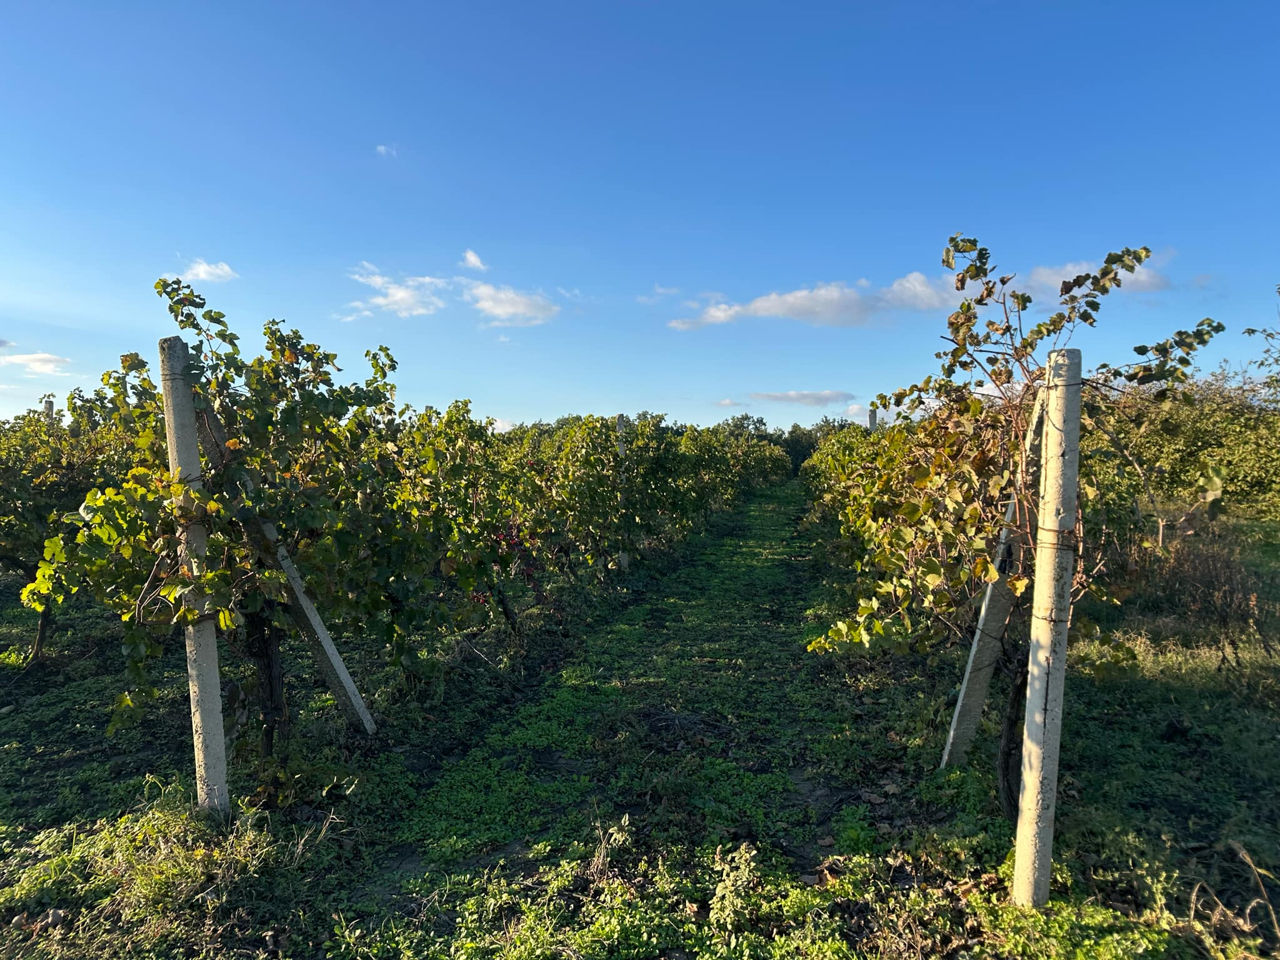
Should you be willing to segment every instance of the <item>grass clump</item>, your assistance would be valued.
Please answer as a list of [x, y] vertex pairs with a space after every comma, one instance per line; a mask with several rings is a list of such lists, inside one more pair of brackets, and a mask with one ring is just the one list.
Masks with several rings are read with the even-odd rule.
[[108, 942], [116, 956], [181, 956], [190, 954], [194, 944], [207, 943], [210, 957], [230, 947], [261, 947], [280, 935], [255, 923], [260, 905], [292, 902], [302, 905], [308, 900], [308, 877], [321, 876], [334, 865], [339, 849], [333, 842], [331, 821], [292, 830], [274, 827], [268, 813], [243, 808], [229, 825], [196, 809], [182, 789], [154, 784], [159, 794], [117, 819], [61, 826], [33, 833], [7, 827], [0, 835], [0, 914], [10, 918], [7, 948], [13, 953], [54, 957], [90, 955]]

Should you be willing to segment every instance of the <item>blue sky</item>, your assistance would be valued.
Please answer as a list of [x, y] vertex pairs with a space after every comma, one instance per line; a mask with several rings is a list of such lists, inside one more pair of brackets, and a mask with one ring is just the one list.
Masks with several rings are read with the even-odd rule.
[[941, 323], [957, 298], [941, 284], [940, 248], [954, 231], [977, 236], [1034, 290], [1047, 289], [1056, 275], [1125, 245], [1152, 247], [1152, 269], [1106, 303], [1098, 330], [1081, 340], [1087, 365], [1130, 358], [1129, 346], [1212, 315], [1229, 326], [1206, 360], [1244, 362], [1258, 347], [1238, 331], [1276, 322], [1280, 209], [1280, 8], [1273, 4], [891, 3], [685, 3], [250, 4], [6, 3], [0, 42], [0, 416], [29, 407], [41, 393], [90, 385], [126, 351], [152, 355], [171, 323], [150, 286], [161, 273], [186, 276], [247, 335], [277, 316], [338, 353], [353, 378], [361, 376], [365, 348], [387, 343], [398, 358], [401, 399], [420, 405], [470, 397], [478, 413], [508, 420], [649, 409], [701, 424], [746, 411], [781, 425], [835, 415], [932, 371]]

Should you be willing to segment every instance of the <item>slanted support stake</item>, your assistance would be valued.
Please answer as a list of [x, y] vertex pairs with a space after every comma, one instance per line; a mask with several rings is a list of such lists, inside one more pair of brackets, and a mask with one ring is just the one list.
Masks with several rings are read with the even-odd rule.
[[[1013, 539], [1012, 532], [1017, 512], [1017, 489], [1011, 492], [996, 552], [996, 566], [1001, 578], [988, 585], [973, 638], [970, 653], [941, 763], [942, 768], [963, 764], [980, 723], [994, 669], [1003, 651], [1002, 639], [1016, 598], [1007, 582], [1014, 561], [1025, 545]], [[1036, 435], [1040, 429], [1044, 399], [1042, 393], [1037, 393], [1024, 437], [1020, 478], [1024, 475], [1033, 452]]]
[[[351, 725], [371, 737], [376, 731], [376, 725], [321, 617], [306, 591], [305, 583], [283, 544], [273, 524], [260, 519], [256, 522], [266, 548], [263, 552], [268, 562], [274, 561], [285, 574], [289, 612], [309, 643], [325, 681]], [[227, 431], [213, 410], [205, 409], [201, 439], [206, 448], [206, 454], [213, 465], [220, 468], [227, 465]], [[253, 493], [254, 485], [251, 479], [242, 475], [237, 479], [241, 489], [248, 493]]]

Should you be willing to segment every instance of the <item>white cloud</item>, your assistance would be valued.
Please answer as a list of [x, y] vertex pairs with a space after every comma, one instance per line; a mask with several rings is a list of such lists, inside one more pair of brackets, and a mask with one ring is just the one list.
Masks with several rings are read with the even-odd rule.
[[517, 424], [513, 421], [501, 417], [493, 419], [492, 428], [495, 433], [505, 433], [512, 429]]
[[485, 264], [474, 250], [469, 248], [465, 250], [462, 261], [458, 265], [483, 272], [488, 270], [489, 266]]
[[393, 313], [401, 317], [422, 316], [434, 313], [445, 305], [443, 300], [432, 291], [448, 286], [448, 281], [430, 276], [409, 277], [397, 281], [379, 273], [377, 267], [365, 260], [349, 277], [380, 292], [366, 301], [355, 301], [350, 305], [357, 312], [341, 319], [351, 320], [370, 315], [370, 306]]
[[341, 322], [346, 323], [361, 319], [366, 319], [374, 316], [373, 311], [369, 310], [362, 301], [354, 301], [348, 305], [348, 312], [344, 314], [334, 314], [335, 318]]
[[1013, 384], [1002, 389], [1001, 387], [989, 381], [983, 381], [981, 385], [974, 385], [970, 388], [974, 394], [985, 398], [994, 399], [1002, 399], [1005, 395], [1005, 390], [1010, 390], [1011, 393], [1020, 392], [1023, 387], [1017, 384]]
[[62, 368], [70, 364], [70, 359], [47, 353], [29, 353], [0, 356], [0, 366], [19, 366], [23, 368], [28, 376], [48, 375], [61, 376], [67, 375]]
[[879, 293], [879, 299], [884, 308], [896, 308], [914, 310], [936, 310], [948, 306], [952, 301], [953, 281], [950, 290], [945, 285], [948, 281], [941, 281], [935, 284], [928, 280], [923, 273], [915, 271], [893, 281], [891, 285]]
[[655, 283], [651, 294], [645, 295], [640, 295], [636, 297], [637, 302], [644, 304], [653, 304], [658, 302], [665, 297], [670, 296], [678, 295], [680, 292], [679, 288], [671, 287], [664, 287]]
[[[395, 278], [382, 273], [376, 265], [364, 260], [349, 274], [350, 278], [373, 289], [376, 293], [366, 299], [352, 301], [342, 310], [333, 314], [334, 319], [345, 323], [373, 317], [377, 311], [385, 311], [405, 318], [434, 314], [455, 299], [468, 303], [490, 319], [484, 327], [529, 327], [545, 323], [558, 313], [561, 307], [540, 290], [524, 291], [479, 281], [471, 277], [456, 275], [450, 278], [423, 275]], [[466, 254], [483, 267], [487, 268], [473, 250], [467, 249]], [[577, 290], [567, 290], [562, 292], [567, 299], [582, 296]], [[498, 342], [509, 342], [504, 337]]]
[[718, 401], [716, 405], [722, 407], [735, 407], [744, 406], [744, 404], [729, 398], [725, 398], [719, 401]]
[[946, 280], [931, 281], [922, 273], [914, 272], [896, 280], [888, 287], [865, 293], [838, 282], [821, 284], [784, 293], [770, 293], [743, 304], [726, 303], [719, 299], [708, 301], [698, 317], [672, 320], [668, 325], [681, 331], [733, 322], [743, 317], [763, 317], [792, 319], [818, 326], [851, 326], [865, 324], [877, 313], [896, 309], [917, 310], [938, 309], [950, 303]]
[[1028, 274], [1024, 283], [1020, 285], [1015, 278], [1011, 285], [1016, 289], [1023, 290], [1031, 295], [1035, 301], [1057, 301], [1059, 297], [1059, 290], [1062, 281], [1094, 269], [1094, 265], [1086, 261], [1075, 261], [1057, 266], [1035, 266]]
[[794, 403], [811, 406], [827, 406], [839, 403], [846, 403], [853, 400], [855, 395], [844, 391], [829, 390], [815, 391], [792, 391], [782, 392], [752, 392], [751, 399], [774, 402]]
[[[671, 320], [668, 326], [681, 331], [735, 322], [748, 317], [789, 319], [820, 326], [854, 326], [866, 324], [879, 313], [898, 310], [924, 311], [945, 309], [958, 299], [951, 275], [931, 278], [915, 270], [877, 290], [863, 277], [853, 287], [841, 282], [824, 283], [787, 292], [772, 292], [743, 303], [730, 302], [721, 294], [705, 294], [698, 300], [683, 300], [685, 308], [700, 311], [696, 316]], [[1075, 261], [1056, 266], [1037, 266], [1032, 269], [1023, 283], [1013, 283], [1014, 288], [1027, 292], [1039, 303], [1057, 302], [1062, 281], [1097, 269], [1097, 264], [1089, 261]], [[1121, 274], [1122, 289], [1138, 292], [1151, 292], [1169, 288], [1170, 282], [1160, 267], [1174, 255], [1171, 251], [1154, 256], [1132, 274]], [[656, 296], [636, 298], [645, 303], [657, 302]]]
[[473, 282], [463, 295], [477, 310], [493, 319], [485, 325], [490, 327], [507, 326], [535, 326], [545, 323], [561, 309], [540, 292], [525, 293], [508, 286], [500, 287], [485, 283]]
[[[1061, 283], [1078, 275], [1096, 271], [1100, 264], [1090, 261], [1074, 261], [1057, 266], [1036, 266], [1030, 271], [1024, 284], [1020, 284], [1015, 280], [1010, 286], [1030, 294], [1034, 301], [1042, 305], [1056, 304], [1060, 298]], [[1169, 279], [1158, 267], [1169, 259], [1171, 255], [1161, 255], [1138, 267], [1133, 274], [1120, 272], [1121, 290], [1140, 292], [1151, 292], [1166, 289], [1171, 285]]]
[[846, 416], [851, 417], [859, 415], [865, 412], [867, 408], [863, 405], [858, 403], [851, 403], [844, 412]]
[[502, 334], [497, 337], [497, 342], [507, 344], [511, 342], [511, 338], [506, 334]]
[[1140, 292], [1149, 292], [1166, 289], [1171, 285], [1167, 276], [1149, 264], [1143, 264], [1137, 268], [1132, 275], [1123, 275], [1122, 289]]
[[397, 148], [393, 145], [378, 144], [375, 149], [378, 156], [389, 158], [394, 158], [398, 156]]
[[226, 282], [239, 276], [225, 261], [211, 264], [200, 257], [190, 263], [184, 272], [186, 280], [202, 282]]

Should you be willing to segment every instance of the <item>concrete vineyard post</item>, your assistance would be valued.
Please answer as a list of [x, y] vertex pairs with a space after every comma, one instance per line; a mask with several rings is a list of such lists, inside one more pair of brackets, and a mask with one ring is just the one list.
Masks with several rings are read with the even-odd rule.
[[875, 431], [877, 427], [877, 410], [873, 408], [868, 411], [868, 427], [870, 431]]
[[[996, 563], [1000, 579], [988, 585], [972, 642], [971, 650], [940, 767], [963, 764], [978, 728], [987, 697], [991, 676], [1003, 650], [1001, 642], [1015, 599], [1007, 581], [1014, 560], [1024, 545], [1011, 541], [1011, 531], [1016, 516], [1017, 498], [1016, 490], [1011, 493], [996, 551]], [[1032, 454], [1044, 407], [1044, 395], [1038, 391], [1026, 429], [1019, 478], [1023, 476]]]
[[1081, 354], [1078, 349], [1056, 350], [1049, 355], [1041, 462], [1040, 504], [1037, 527], [1034, 585], [1018, 822], [1017, 826], [1013, 899], [1020, 905], [1039, 907], [1048, 902], [1072, 582], [1075, 562], [1075, 539], [1082, 382]]
[[[206, 617], [207, 599], [191, 592], [183, 601], [201, 618], [185, 626], [185, 633], [198, 804], [202, 807], [226, 813], [229, 809], [229, 800], [216, 633], [214, 622]], [[159, 342], [162, 390], [170, 470], [192, 489], [200, 490], [202, 470], [192, 389], [185, 372], [188, 356], [187, 346], [180, 337], [169, 337]], [[176, 506], [183, 516], [180, 528], [180, 563], [194, 574], [204, 571], [207, 533], [203, 524], [189, 518], [193, 502], [188, 495]]]
[[[619, 507], [620, 517], [623, 521], [622, 528], [626, 530], [625, 515], [626, 506], [624, 495], [621, 490], [625, 452], [625, 444], [623, 434], [624, 418], [621, 413], [616, 416], [616, 427], [618, 466], [617, 474], [620, 486], [619, 499]], [[626, 551], [622, 549], [618, 556], [618, 566], [620, 571], [626, 571], [629, 567], [629, 557]]]
[[54, 420], [55, 412], [55, 405], [53, 400], [48, 399], [43, 402], [43, 411], [46, 418], [51, 422]]

